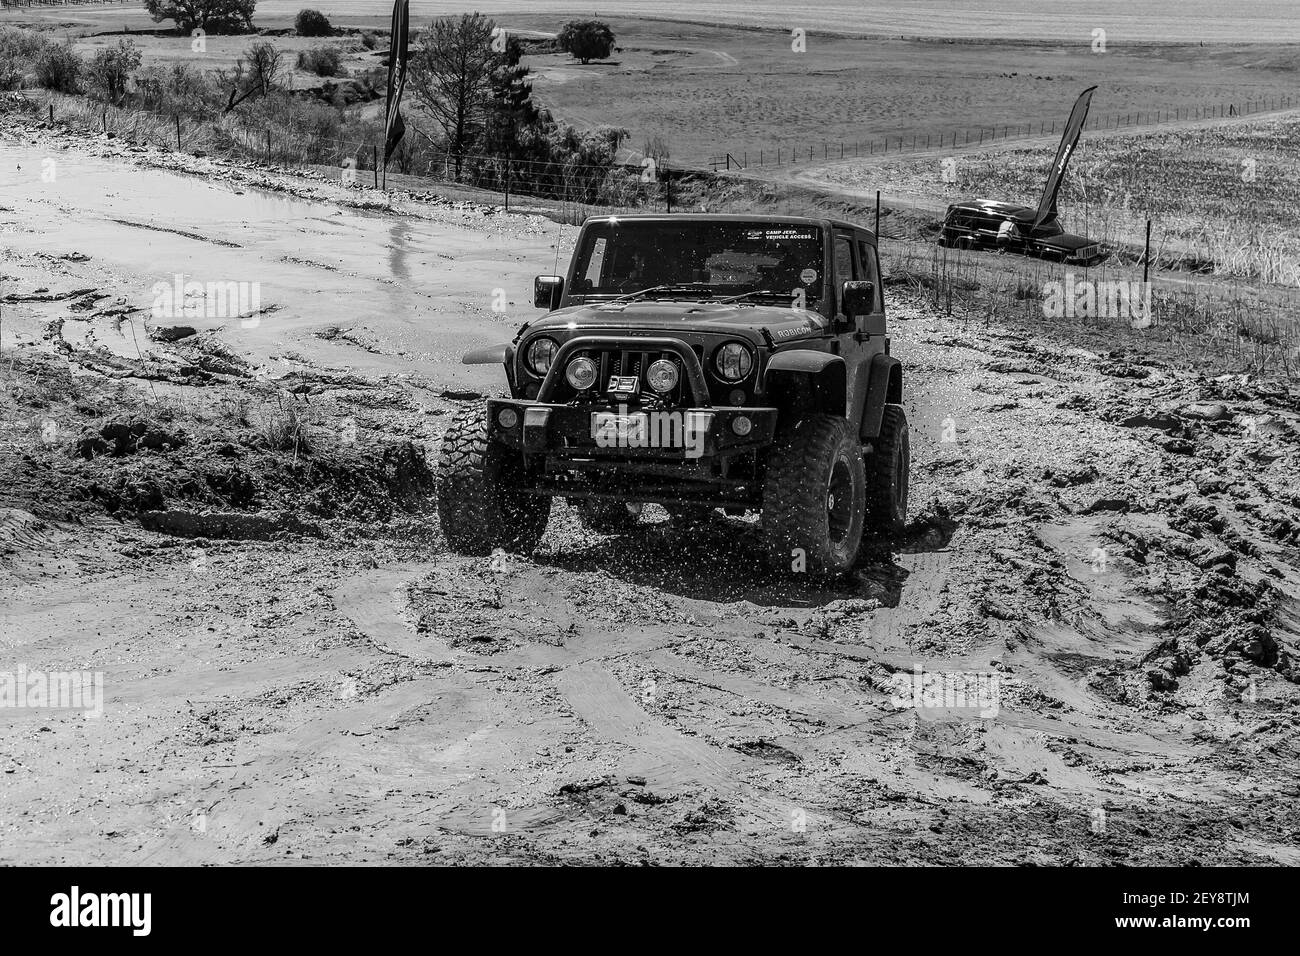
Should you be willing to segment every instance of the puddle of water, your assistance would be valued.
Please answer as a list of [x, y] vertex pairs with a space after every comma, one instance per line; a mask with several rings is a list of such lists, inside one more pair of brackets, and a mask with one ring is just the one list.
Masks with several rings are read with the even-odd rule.
[[[16, 251], [60, 256], [74, 251], [90, 256], [89, 271], [96, 276], [113, 275], [118, 286], [104, 288], [152, 314], [163, 295], [160, 324], [193, 324], [201, 328], [219, 327], [251, 352], [268, 351], [288, 335], [305, 355], [317, 349], [325, 361], [372, 369], [400, 364], [437, 365], [440, 379], [472, 383], [477, 369], [460, 371], [459, 356], [470, 347], [511, 339], [517, 326], [534, 314], [527, 296], [532, 276], [551, 253], [543, 238], [520, 239], [467, 225], [393, 216], [248, 189], [224, 181], [135, 166], [125, 160], [85, 156], [5, 143], [0, 146], [0, 208], [0, 226], [14, 228], [3, 237]], [[254, 284], [265, 315], [249, 324], [233, 309], [197, 316], [168, 306], [178, 273], [185, 282]], [[327, 325], [365, 328], [380, 345], [375, 354], [341, 342], [324, 346], [307, 333]], [[522, 310], [517, 314], [498, 316], [490, 312], [494, 289], [503, 287]]]

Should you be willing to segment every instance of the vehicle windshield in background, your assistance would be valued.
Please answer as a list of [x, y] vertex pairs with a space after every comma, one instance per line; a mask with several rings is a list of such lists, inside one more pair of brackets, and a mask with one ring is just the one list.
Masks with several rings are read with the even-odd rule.
[[574, 296], [616, 297], [663, 287], [651, 297], [725, 298], [769, 291], [785, 301], [801, 294], [809, 308], [823, 297], [823, 231], [817, 226], [772, 223], [666, 222], [613, 222], [594, 225], [585, 232], [582, 246], [576, 251], [574, 279], [570, 292]]

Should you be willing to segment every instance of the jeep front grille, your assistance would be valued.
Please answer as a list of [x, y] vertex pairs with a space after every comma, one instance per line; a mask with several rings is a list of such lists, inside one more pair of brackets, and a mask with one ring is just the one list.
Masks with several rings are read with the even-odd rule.
[[[669, 351], [622, 349], [586, 349], [577, 352], [566, 362], [583, 355], [592, 359], [597, 363], [598, 375], [596, 385], [590, 390], [603, 401], [617, 402], [610, 387], [613, 379], [635, 377], [639, 386], [633, 404], [641, 404], [653, 399], [674, 406], [684, 405], [689, 394], [681, 356]], [[671, 391], [661, 394], [651, 389], [646, 378], [647, 369], [658, 359], [665, 359], [673, 363], [678, 373], [678, 382]], [[578, 393], [563, 379], [555, 397], [556, 401], [572, 401]], [[695, 345], [694, 350], [698, 360], [703, 361], [703, 348]]]
[[[703, 346], [690, 344], [674, 337], [664, 336], [657, 337], [590, 335], [570, 339], [562, 344], [536, 395], [537, 400], [544, 403], [572, 403], [579, 397], [568, 383], [566, 373], [569, 364], [580, 355], [596, 362], [598, 380], [583, 397], [583, 401], [604, 404], [621, 403], [627, 399], [615, 399], [610, 393], [610, 379], [617, 375], [635, 378], [637, 384], [635, 404], [675, 404], [681, 407], [713, 404], [710, 386], [703, 369]], [[646, 374], [650, 366], [661, 357], [670, 361], [678, 368], [678, 382], [671, 391], [661, 397], [648, 388]]]

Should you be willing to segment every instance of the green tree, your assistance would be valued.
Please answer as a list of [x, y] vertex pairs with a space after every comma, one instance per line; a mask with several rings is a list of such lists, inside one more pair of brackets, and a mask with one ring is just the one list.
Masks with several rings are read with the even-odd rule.
[[332, 25], [326, 16], [319, 11], [312, 9], [302, 9], [295, 18], [295, 31], [302, 36], [330, 36], [333, 32]]
[[141, 64], [142, 55], [131, 40], [121, 39], [115, 47], [109, 47], [96, 52], [85, 69], [90, 86], [109, 102], [116, 104], [124, 99], [128, 86]]
[[182, 31], [189, 32], [198, 29], [213, 33], [252, 30], [252, 16], [257, 0], [145, 0], [145, 8], [155, 22], [172, 19]]
[[70, 40], [64, 44], [49, 43], [42, 49], [35, 62], [35, 75], [38, 83], [45, 88], [69, 94], [78, 92], [80, 77], [84, 67], [81, 57], [75, 53]]
[[581, 64], [587, 64], [593, 59], [604, 59], [610, 55], [615, 45], [615, 36], [606, 23], [595, 20], [571, 21], [564, 26], [557, 39], [559, 47], [580, 60]]
[[484, 127], [485, 111], [491, 99], [493, 73], [499, 62], [499, 55], [492, 50], [494, 22], [478, 13], [437, 19], [421, 36], [419, 48], [411, 58], [408, 82], [417, 99], [443, 131], [446, 147], [453, 155], [457, 180], [461, 175], [464, 157], [479, 137]]

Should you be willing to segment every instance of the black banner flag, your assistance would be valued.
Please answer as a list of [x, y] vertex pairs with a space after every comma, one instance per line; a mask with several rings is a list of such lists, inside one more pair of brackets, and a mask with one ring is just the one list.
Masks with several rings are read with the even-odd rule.
[[1058, 195], [1065, 171], [1076, 146], [1086, 120], [1092, 96], [1097, 87], [1093, 86], [1087, 89], [1078, 97], [1069, 117], [1050, 173], [1039, 205], [1034, 223], [1035, 229], [1055, 213]]
[[391, 46], [389, 57], [387, 95], [385, 114], [385, 140], [384, 163], [386, 165], [405, 133], [405, 125], [400, 112], [400, 101], [406, 80], [409, 31], [409, 0], [395, 0], [392, 19]]

